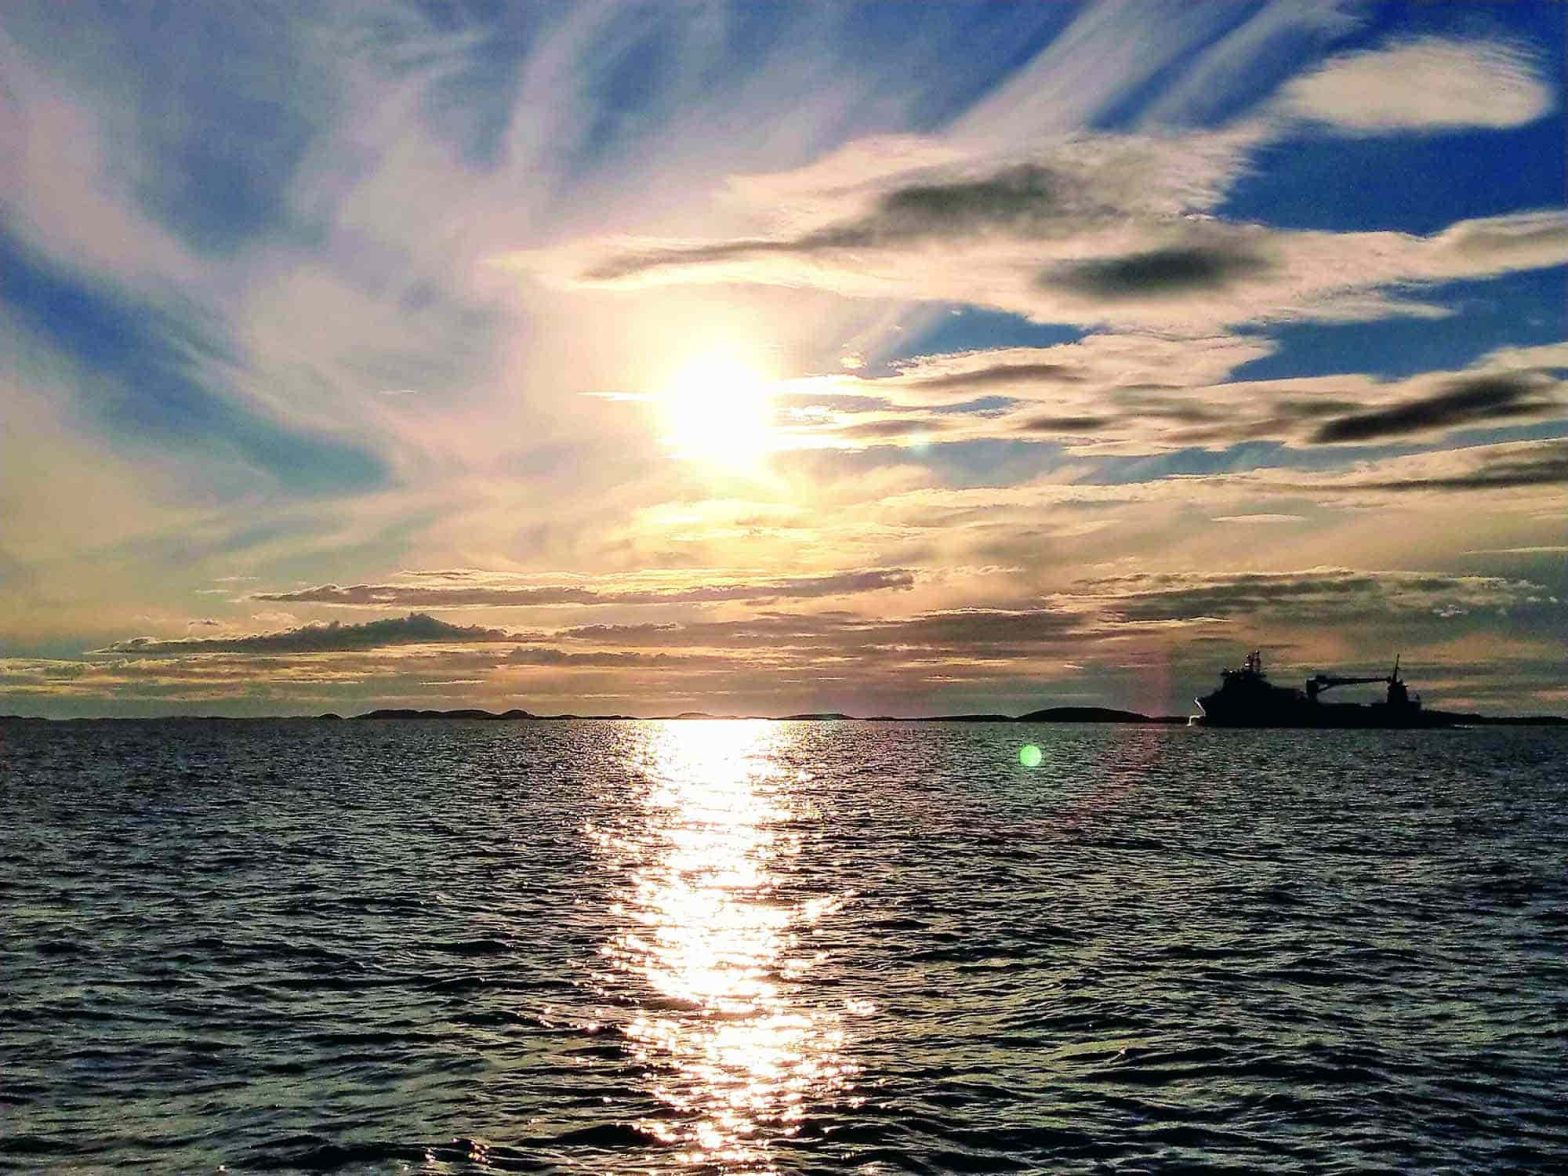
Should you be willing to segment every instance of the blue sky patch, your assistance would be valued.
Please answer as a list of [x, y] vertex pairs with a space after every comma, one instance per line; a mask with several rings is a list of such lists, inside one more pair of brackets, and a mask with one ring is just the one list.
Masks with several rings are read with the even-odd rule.
[[1491, 278], [1453, 282], [1414, 291], [1418, 300], [1451, 308], [1452, 316], [1438, 319], [1397, 317], [1341, 324], [1287, 323], [1244, 331], [1267, 336], [1278, 345], [1275, 353], [1244, 364], [1230, 373], [1233, 381], [1283, 379], [1361, 372], [1383, 379], [1399, 379], [1425, 371], [1463, 368], [1497, 348], [1541, 345], [1561, 341], [1568, 330], [1568, 268], [1560, 266]]
[[953, 306], [934, 316], [930, 322], [910, 332], [892, 334], [874, 358], [877, 363], [889, 363], [921, 357], [968, 351], [1007, 348], [1041, 348], [1076, 342], [1089, 332], [1066, 324], [1038, 323], [1021, 316], [974, 306]]
[[0, 307], [24, 329], [78, 363], [88, 374], [79, 387], [85, 409], [114, 435], [130, 435], [180, 448], [232, 454], [302, 494], [350, 492], [383, 485], [388, 475], [378, 458], [365, 449], [291, 428], [245, 408], [225, 390], [209, 386], [202, 374], [207, 367], [238, 362], [235, 345], [206, 324], [172, 314], [51, 262], [0, 231]]
[[1278, 228], [1338, 231], [1390, 230], [1422, 235], [1439, 232], [1456, 221], [1561, 206], [1568, 183], [1562, 144], [1568, 140], [1568, 124], [1559, 114], [1519, 128], [1417, 135], [1333, 136], [1323, 133], [1293, 133], [1256, 151], [1250, 169], [1237, 183], [1216, 212], [1227, 219], [1265, 223]]

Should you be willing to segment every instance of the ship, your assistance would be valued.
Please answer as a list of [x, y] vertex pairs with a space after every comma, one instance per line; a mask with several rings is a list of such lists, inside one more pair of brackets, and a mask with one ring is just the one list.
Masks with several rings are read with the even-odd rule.
[[[1319, 673], [1306, 680], [1303, 690], [1270, 682], [1264, 672], [1261, 651], [1249, 652], [1241, 668], [1223, 670], [1221, 688], [1196, 700], [1200, 713], [1191, 720], [1197, 725], [1212, 727], [1269, 728], [1427, 728], [1453, 725], [1450, 717], [1423, 710], [1419, 695], [1411, 693], [1400, 675], [1397, 656], [1392, 670], [1384, 675], [1348, 676]], [[1366, 704], [1326, 702], [1321, 696], [1327, 691], [1345, 685], [1384, 683], [1387, 691], [1383, 701]]]

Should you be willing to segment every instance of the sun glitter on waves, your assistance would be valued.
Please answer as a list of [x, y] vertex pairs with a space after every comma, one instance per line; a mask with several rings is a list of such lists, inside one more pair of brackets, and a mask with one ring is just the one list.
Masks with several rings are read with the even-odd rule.
[[617, 829], [596, 830], [594, 837], [619, 883], [613, 908], [621, 927], [602, 950], [610, 970], [599, 978], [611, 1015], [626, 1010], [621, 1026], [634, 1061], [664, 1112], [637, 1122], [640, 1129], [669, 1146], [674, 1166], [705, 1171], [776, 1173], [774, 1146], [799, 1132], [811, 1110], [827, 1107], [854, 1075], [845, 1017], [869, 1011], [810, 983], [833, 965], [830, 955], [811, 946], [818, 923], [833, 916], [845, 896], [831, 893], [804, 896], [796, 861], [813, 820], [798, 777], [783, 767], [791, 736], [780, 724], [711, 720], [648, 725], [630, 796], [637, 807]]
[[774, 409], [775, 378], [762, 363], [734, 349], [718, 348], [696, 355], [678, 367], [664, 386], [658, 398], [662, 411], [665, 442], [674, 455], [732, 473], [749, 473], [758, 469], [775, 446]]

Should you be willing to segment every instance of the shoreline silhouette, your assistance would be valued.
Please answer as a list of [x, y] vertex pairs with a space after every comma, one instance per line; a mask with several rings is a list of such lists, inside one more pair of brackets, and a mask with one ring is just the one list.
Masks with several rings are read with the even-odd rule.
[[[1040, 709], [1016, 716], [994, 713], [970, 713], [928, 716], [854, 715], [842, 712], [809, 712], [778, 715], [750, 714], [718, 714], [696, 711], [642, 715], [619, 713], [597, 714], [537, 714], [516, 708], [498, 713], [478, 708], [440, 709], [382, 708], [348, 716], [330, 712], [314, 715], [270, 715], [240, 716], [201, 714], [176, 714], [153, 716], [78, 716], [62, 718], [8, 714], [0, 715], [0, 723], [255, 722], [443, 722], [466, 721], [493, 722], [617, 722], [722, 721], [1014, 724], [1040, 723], [1114, 725], [1187, 726], [1192, 715], [1150, 715], [1113, 708], [1086, 706], [1060, 706]], [[1568, 715], [1491, 715], [1433, 710], [1429, 714], [1439, 722], [1424, 728], [1392, 728], [1414, 730], [1483, 726], [1568, 726]], [[1279, 727], [1258, 729], [1332, 730], [1341, 728]]]

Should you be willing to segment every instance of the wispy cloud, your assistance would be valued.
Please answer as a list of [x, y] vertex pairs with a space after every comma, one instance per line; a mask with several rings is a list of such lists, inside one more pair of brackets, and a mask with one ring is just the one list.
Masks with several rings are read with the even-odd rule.
[[1373, 491], [1416, 492], [1495, 491], [1568, 485], [1568, 438], [1543, 441], [1473, 447], [1385, 463], [1380, 470], [1359, 481], [1353, 472], [1341, 480], [1340, 486], [1348, 492]]
[[[1194, 219], [1218, 201], [1193, 165], [1209, 154], [1229, 155], [1231, 170], [1240, 168], [1239, 141], [1218, 139], [1127, 140], [1109, 137], [1061, 145], [1052, 158], [970, 179], [910, 180], [908, 186], [874, 198], [877, 208], [865, 216], [791, 237], [739, 239], [704, 245], [660, 244], [585, 262], [579, 279], [589, 285], [631, 289], [651, 284], [712, 283], [812, 287], [854, 297], [953, 302], [995, 307], [1043, 322], [1065, 322], [1203, 333], [1243, 323], [1287, 319], [1340, 320], [1435, 312], [1387, 293], [1396, 288], [1568, 263], [1568, 217], [1558, 212], [1531, 212], [1459, 222], [1431, 236], [1386, 232], [1313, 233]], [[518, 254], [507, 263], [521, 269], [556, 266], [557, 260]]]
[[1121, 335], [1101, 336], [1051, 348], [951, 355], [909, 365], [891, 377], [872, 378], [838, 375], [792, 385], [783, 427], [796, 444], [853, 447], [1018, 438], [1057, 442], [1076, 454], [1146, 454], [1265, 441], [1304, 447], [1437, 438], [1463, 428], [1489, 428], [1562, 420], [1568, 415], [1568, 383], [1561, 378], [1562, 348], [1541, 348], [1484, 358], [1470, 371], [1428, 373], [1402, 380], [1381, 381], [1357, 375], [1279, 381], [1227, 382], [1212, 377], [1260, 352], [1247, 340], [1179, 340]]
[[863, 571], [774, 579], [744, 580], [723, 572], [695, 581], [690, 574], [683, 575], [684, 584], [637, 586], [625, 583], [603, 586], [579, 583], [537, 584], [535, 578], [462, 571], [438, 573], [439, 583], [365, 584], [348, 586], [326, 585], [283, 592], [255, 593], [250, 599], [278, 602], [310, 603], [362, 607], [493, 607], [692, 604], [738, 601], [768, 602], [783, 599], [813, 599], [910, 588], [915, 575], [906, 569], [872, 569]]
[[1347, 625], [1358, 619], [1409, 612], [1448, 616], [1481, 609], [1497, 610], [1528, 603], [1552, 603], [1545, 589], [1530, 582], [1489, 576], [1464, 576], [1402, 571], [1369, 571], [1329, 567], [1280, 572], [1225, 572], [1135, 573], [1080, 582], [1062, 600], [1069, 605], [1090, 605], [1135, 620], [1190, 620], [1194, 618], [1265, 618], [1284, 615], [1296, 622], [1324, 620]]
[[28, 332], [71, 356], [85, 370], [77, 385], [83, 408], [119, 435], [200, 447], [216, 457], [236, 457], [275, 477], [295, 492], [362, 489], [380, 484], [387, 474], [378, 458], [349, 439], [311, 435], [249, 405], [228, 386], [223, 373], [241, 362], [236, 343], [188, 310], [184, 315], [149, 303], [48, 260], [0, 230], [0, 307]]
[[[1530, 55], [1506, 44], [1426, 39], [1333, 58], [1317, 72], [1292, 82], [1278, 101], [1221, 130], [1094, 131], [1046, 124], [1026, 144], [960, 134], [864, 140], [795, 172], [739, 177], [731, 189], [765, 231], [715, 240], [582, 240], [553, 250], [513, 253], [506, 264], [583, 285], [633, 289], [650, 284], [752, 283], [819, 288], [843, 295], [988, 305], [1042, 320], [1197, 331], [1269, 319], [1354, 319], [1377, 313], [1424, 313], [1422, 305], [1401, 300], [1399, 287], [1559, 264], [1568, 259], [1568, 230], [1561, 214], [1543, 212], [1474, 219], [1427, 236], [1389, 232], [1307, 232], [1225, 220], [1215, 213], [1253, 155], [1305, 116], [1346, 127], [1510, 126], [1540, 118], [1553, 107], [1553, 93]], [[1259, 51], [1278, 29], [1246, 42]]]

